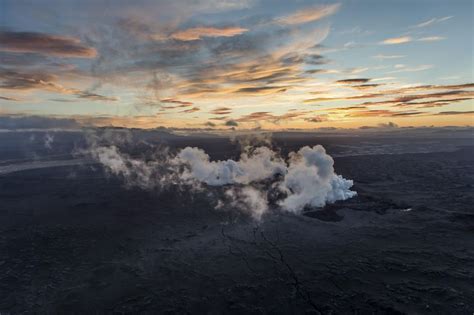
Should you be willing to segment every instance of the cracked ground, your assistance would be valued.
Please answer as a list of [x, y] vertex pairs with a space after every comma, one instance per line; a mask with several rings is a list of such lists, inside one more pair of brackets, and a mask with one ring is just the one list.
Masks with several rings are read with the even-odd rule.
[[0, 176], [0, 313], [30, 313], [150, 313], [225, 313], [246, 314], [265, 313], [354, 314], [421, 314], [471, 314], [474, 309], [474, 264], [473, 169], [474, 152], [469, 146], [449, 152], [355, 155], [335, 158], [336, 172], [354, 180], [358, 197], [319, 209], [310, 209], [303, 216], [272, 211], [259, 223], [236, 212], [213, 210], [205, 194], [193, 196], [170, 190], [159, 194], [124, 187], [119, 180], [109, 177], [96, 165], [64, 165], [11, 172]]

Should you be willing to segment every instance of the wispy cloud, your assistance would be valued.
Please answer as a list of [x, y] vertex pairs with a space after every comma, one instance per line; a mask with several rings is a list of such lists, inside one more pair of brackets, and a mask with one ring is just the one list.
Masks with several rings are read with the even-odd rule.
[[[470, 100], [474, 98], [474, 91], [469, 91], [474, 88], [474, 83], [466, 83], [468, 84], [448, 85], [422, 85], [393, 89], [380, 90], [376, 92], [363, 94], [334, 97], [323, 97], [308, 99], [303, 103], [312, 103], [334, 101], [346, 101], [367, 100], [359, 105], [333, 109], [337, 111], [344, 110], [357, 110], [365, 108], [369, 106], [413, 107], [416, 108], [439, 107], [448, 105], [454, 103], [466, 101]], [[379, 101], [366, 101], [373, 98], [379, 98], [384, 99]], [[376, 112], [371, 112], [371, 114], [376, 114]]]
[[412, 37], [408, 36], [403, 36], [399, 37], [395, 37], [386, 39], [379, 43], [389, 45], [393, 45], [407, 43], [412, 41], [413, 39]]
[[328, 121], [328, 119], [327, 115], [320, 115], [316, 116], [303, 119], [308, 122], [315, 123], [319, 123]]
[[77, 91], [74, 93], [79, 98], [97, 101], [117, 101], [118, 99], [117, 97], [113, 97], [105, 96], [90, 92], [86, 91]]
[[[168, 125], [188, 125], [224, 128], [225, 122], [231, 127], [263, 126], [289, 121], [288, 127], [343, 124], [347, 121], [356, 124], [365, 119], [343, 119], [347, 113], [366, 111], [366, 116], [401, 117], [416, 117], [425, 107], [431, 116], [434, 108], [445, 108], [451, 111], [462, 110], [472, 97], [471, 87], [460, 88], [445, 86], [409, 85], [414, 82], [428, 82], [450, 75], [458, 75], [457, 81], [443, 83], [461, 83], [469, 77], [465, 68], [453, 73], [444, 59], [434, 58], [445, 51], [448, 55], [460, 43], [451, 27], [442, 31], [428, 27], [452, 18], [427, 16], [425, 11], [400, 4], [401, 8], [411, 9], [408, 16], [416, 28], [408, 29], [404, 21], [394, 21], [393, 25], [375, 24], [371, 33], [358, 26], [347, 30], [346, 15], [337, 16], [340, 9], [350, 10], [332, 1], [314, 6], [306, 6], [309, 1], [283, 2], [277, 5], [271, 0], [213, 0], [167, 1], [148, 2], [139, 6], [119, 5], [114, 8], [121, 11], [102, 16], [103, 4], [88, 5], [78, 9], [77, 16], [87, 15], [90, 25], [79, 18], [74, 18], [49, 25], [35, 21], [26, 24], [14, 15], [0, 31], [0, 103], [10, 111], [18, 107], [14, 100], [19, 99], [21, 109], [35, 107], [25, 100], [45, 101], [44, 112], [77, 114], [86, 112], [100, 120], [113, 111], [105, 102], [120, 100], [120, 113], [136, 113], [134, 117], [112, 119], [113, 124], [140, 122], [150, 126], [157, 125], [157, 114]], [[354, 20], [371, 19], [380, 12], [361, 16], [354, 10]], [[422, 57], [434, 53], [432, 62]], [[51, 8], [60, 15], [65, 8]], [[313, 105], [291, 111], [304, 103]], [[373, 112], [388, 107], [392, 112]], [[423, 21], [412, 20], [414, 16], [425, 17]], [[439, 41], [450, 37], [449, 45]], [[416, 72], [425, 70], [431, 77]], [[39, 32], [20, 32], [26, 29]], [[330, 33], [331, 41], [324, 42]], [[459, 18], [459, 26], [466, 20]], [[375, 17], [373, 23], [381, 22]]]
[[0, 33], [0, 51], [27, 53], [36, 53], [61, 57], [93, 58], [97, 55], [97, 51], [93, 48], [80, 43], [80, 40], [76, 38], [35, 32], [10, 32], [4, 31]]
[[248, 29], [239, 27], [225, 27], [221, 28], [213, 27], [196, 27], [178, 31], [170, 35], [170, 38], [182, 41], [192, 41], [199, 40], [205, 37], [231, 37], [239, 35], [248, 31]]
[[438, 41], [446, 39], [445, 37], [439, 36], [429, 36], [427, 37], [423, 37], [416, 40], [424, 42]]
[[57, 93], [74, 95], [79, 98], [97, 101], [117, 101], [119, 98], [105, 96], [75, 88], [70, 88], [58, 83], [58, 77], [55, 75], [43, 72], [21, 72], [10, 70], [0, 68], [0, 89], [17, 91], [28, 90], [43, 90]]
[[379, 110], [365, 110], [357, 111], [346, 114], [347, 117], [403, 117], [416, 116], [424, 113], [425, 112], [413, 110], [409, 111], [397, 111], [381, 109]]
[[[429, 42], [438, 41], [446, 39], [445, 37], [441, 36], [429, 36], [418, 38], [414, 38], [410, 36], [402, 36], [400, 37], [388, 38], [379, 43], [379, 44], [388, 45], [394, 45], [407, 43], [415, 41], [422, 42]], [[395, 57], [391, 56], [387, 58], [388, 57], [379, 57], [384, 55], [378, 55], [379, 60], [380, 59], [392, 59], [404, 57], [395, 56]]]
[[277, 93], [281, 93], [286, 91], [288, 87], [286, 86], [256, 86], [254, 87], [245, 87], [239, 88], [234, 91], [234, 93], [242, 94], [261, 95], [272, 94]]
[[19, 101], [19, 99], [10, 97], [0, 96], [0, 100], [13, 101]]
[[380, 54], [372, 56], [372, 58], [385, 60], [386, 59], [397, 59], [407, 57], [404, 55], [389, 55]]
[[319, 20], [325, 17], [332, 15], [338, 11], [340, 7], [340, 4], [333, 4], [331, 5], [327, 5], [317, 6], [310, 8], [306, 8], [302, 10], [296, 12], [290, 15], [283, 17], [277, 19], [276, 22], [280, 24], [292, 25], [301, 24], [307, 23]]
[[181, 113], [192, 113], [196, 112], [200, 110], [200, 108], [196, 107], [192, 107], [192, 108], [181, 111]]
[[394, 70], [389, 72], [387, 72], [391, 74], [396, 73], [411, 72], [415, 72], [422, 71], [430, 69], [434, 67], [433, 65], [421, 65], [412, 67], [408, 67], [404, 65], [396, 65], [397, 70]]
[[454, 16], [444, 16], [446, 17], [437, 18], [433, 18], [420, 23], [416, 25], [412, 26], [412, 28], [421, 28], [425, 27], [438, 23], [451, 19]]
[[227, 115], [231, 113], [232, 111], [232, 109], [227, 107], [219, 107], [214, 109], [209, 113], [216, 115]]
[[358, 85], [353, 85], [350, 87], [359, 90], [366, 90], [375, 88], [380, 86], [384, 84], [362, 84]]
[[267, 121], [275, 124], [284, 121], [296, 119], [308, 114], [312, 111], [290, 111], [284, 114], [280, 115], [275, 115], [274, 113], [266, 111], [262, 111], [260, 112], [254, 112], [250, 114], [244, 115], [235, 120], [238, 122], [252, 122]]
[[470, 115], [474, 114], [474, 111], [444, 111], [436, 114], [437, 115]]
[[366, 83], [370, 81], [370, 79], [368, 78], [356, 78], [352, 79], [345, 79], [337, 80], [336, 83], [343, 84], [355, 84]]
[[160, 101], [161, 103], [172, 104], [177, 104], [174, 106], [170, 106], [170, 108], [178, 108], [191, 106], [194, 104], [191, 102], [187, 101], [183, 101], [171, 98], [166, 98], [168, 99], [161, 99]]

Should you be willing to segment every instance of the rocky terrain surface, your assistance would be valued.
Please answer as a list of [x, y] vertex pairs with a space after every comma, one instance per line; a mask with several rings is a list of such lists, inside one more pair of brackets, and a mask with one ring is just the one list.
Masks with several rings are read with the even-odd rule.
[[[308, 209], [302, 216], [273, 210], [258, 222], [236, 211], [214, 210], [205, 193], [196, 195], [170, 190], [159, 193], [124, 187], [119, 179], [106, 175], [99, 164], [65, 161], [57, 165], [47, 164], [42, 167], [24, 167], [12, 171], [12, 163], [20, 158], [12, 145], [3, 155], [0, 171], [0, 314], [40, 313], [56, 314], [79, 313], [212, 313], [250, 314], [271, 313], [357, 314], [471, 314], [474, 310], [474, 209], [474, 147], [459, 146], [447, 152], [403, 153], [373, 153], [342, 154], [334, 159], [337, 173], [354, 180], [358, 197], [328, 205], [322, 209]], [[319, 143], [318, 139], [294, 140], [286, 140], [287, 147]], [[222, 146], [214, 146], [214, 157], [222, 154]], [[23, 159], [34, 162], [34, 157], [21, 153]], [[36, 160], [58, 160], [39, 155]]]

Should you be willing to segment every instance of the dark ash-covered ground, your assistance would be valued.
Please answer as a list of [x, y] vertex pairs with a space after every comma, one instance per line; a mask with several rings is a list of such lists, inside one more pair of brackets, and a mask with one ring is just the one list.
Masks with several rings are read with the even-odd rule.
[[[221, 313], [252, 314], [257, 313], [396, 314], [400, 313], [471, 314], [474, 310], [474, 193], [474, 149], [471, 138], [355, 137], [327, 137], [288, 135], [275, 135], [275, 143], [287, 152], [303, 145], [323, 144], [335, 159], [336, 172], [354, 181], [358, 197], [299, 215], [272, 212], [259, 223], [238, 213], [214, 210], [205, 194], [194, 195], [169, 191], [161, 193], [125, 188], [120, 180], [106, 175], [100, 166], [70, 155], [81, 137], [73, 133], [55, 134], [51, 149], [44, 146], [42, 133], [26, 133], [0, 133], [0, 314], [35, 313]], [[238, 155], [233, 144], [226, 139], [197, 138], [170, 136], [164, 141], [173, 146], [195, 145], [204, 148], [213, 158], [220, 159]]]

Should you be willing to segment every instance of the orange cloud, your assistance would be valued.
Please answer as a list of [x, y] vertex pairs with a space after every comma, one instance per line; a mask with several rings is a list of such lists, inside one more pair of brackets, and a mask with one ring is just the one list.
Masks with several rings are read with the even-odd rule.
[[345, 84], [361, 84], [366, 83], [371, 80], [368, 78], [356, 78], [354, 79], [344, 79], [336, 81], [336, 83]]
[[31, 73], [25, 72], [19, 72], [11, 70], [0, 69], [0, 90], [24, 91], [31, 90], [43, 90], [63, 94], [75, 95], [77, 98], [86, 99], [97, 101], [117, 101], [119, 98], [105, 96], [79, 89], [66, 87], [58, 83], [58, 78], [56, 75], [40, 72], [35, 72]]
[[474, 113], [474, 111], [444, 111], [436, 114], [434, 115], [473, 115]]
[[170, 35], [170, 39], [171, 38], [182, 41], [190, 41], [199, 40], [204, 37], [232, 37], [243, 33], [249, 30], [244, 28], [238, 27], [226, 27], [222, 28], [208, 27], [197, 27], [195, 28], [191, 28], [181, 31], [176, 32]]
[[92, 58], [97, 55], [97, 51], [93, 48], [81, 44], [80, 40], [72, 37], [60, 36], [42, 33], [30, 32], [0, 32], [0, 51], [28, 53], [36, 53], [61, 57]]
[[318, 6], [301, 10], [294, 13], [285, 17], [277, 19], [277, 23], [282, 24], [291, 25], [302, 24], [312, 22], [323, 18], [332, 15], [337, 12], [340, 7], [340, 4], [331, 4], [333, 5]]
[[383, 44], [389, 45], [398, 44], [407, 43], [412, 41], [412, 37], [408, 36], [401, 36], [403, 37], [399, 37], [391, 38], [387, 39], [381, 42]]
[[192, 107], [192, 108], [181, 111], [181, 113], [191, 113], [201, 110], [197, 107]]
[[226, 115], [231, 113], [232, 111], [232, 109], [227, 107], [218, 107], [211, 111], [210, 113], [217, 115]]

